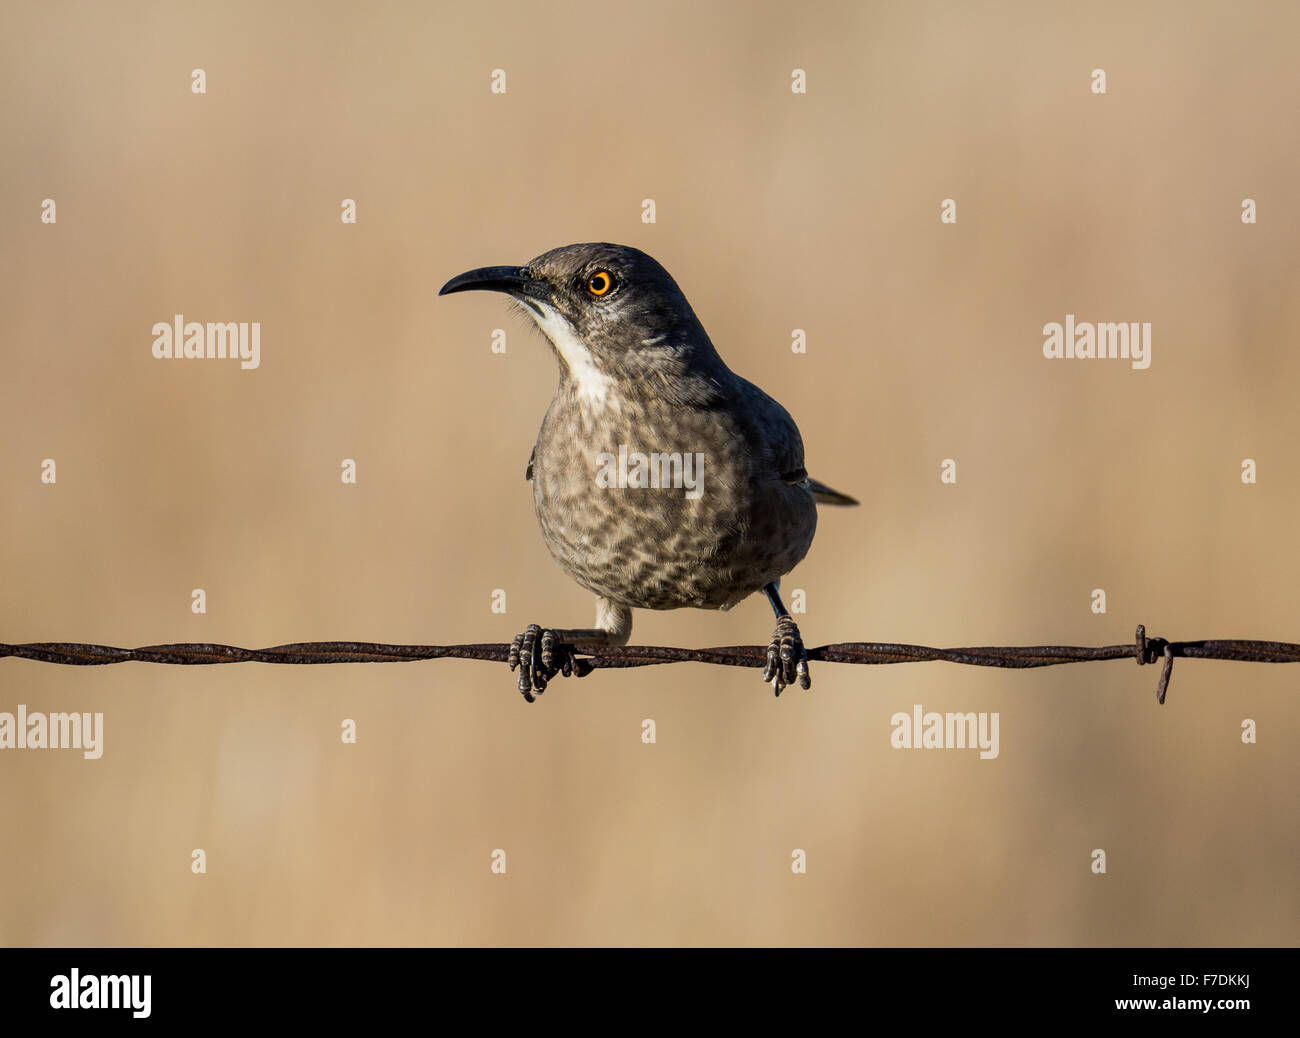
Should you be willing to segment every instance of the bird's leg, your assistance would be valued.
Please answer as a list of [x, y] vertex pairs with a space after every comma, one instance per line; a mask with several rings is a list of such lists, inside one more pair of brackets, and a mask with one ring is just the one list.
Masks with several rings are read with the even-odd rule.
[[529, 703], [546, 690], [549, 679], [560, 673], [566, 676], [584, 676], [592, 670], [589, 662], [575, 657], [573, 649], [574, 644], [611, 645], [625, 645], [630, 637], [633, 611], [628, 607], [597, 596], [596, 627], [587, 629], [551, 629], [532, 624], [514, 638], [508, 657], [510, 670], [519, 669], [518, 688]]
[[772, 684], [778, 697], [785, 686], [797, 683], [802, 690], [809, 690], [811, 683], [807, 654], [798, 628], [780, 598], [778, 582], [771, 582], [762, 589], [774, 611], [777, 622], [767, 653], [762, 679]]

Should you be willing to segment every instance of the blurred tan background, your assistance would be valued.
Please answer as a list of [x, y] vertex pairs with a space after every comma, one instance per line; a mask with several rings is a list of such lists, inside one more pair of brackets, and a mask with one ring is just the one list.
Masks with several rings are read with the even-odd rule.
[[[549, 349], [497, 296], [435, 297], [450, 275], [583, 240], [614, 240], [649, 250], [677, 277], [728, 364], [779, 398], [800, 423], [812, 473], [865, 503], [824, 514], [811, 555], [783, 586], [807, 590], [809, 644], [864, 639], [947, 645], [1128, 642], [1138, 621], [1160, 636], [1300, 639], [1297, 195], [1300, 15], [1294, 4], [747, 4], [488, 4], [6, 4], [0, 18], [1, 641], [76, 640], [124, 645], [197, 640], [261, 646], [300, 640], [506, 641], [528, 622], [587, 625], [593, 603], [548, 557], [523, 469], [557, 377]], [[1157, 671], [1119, 662], [1019, 673], [932, 664], [874, 668], [814, 664], [814, 690], [773, 699], [755, 672], [689, 665], [562, 680], [529, 708], [503, 665], [448, 661], [399, 665], [68, 668], [0, 659], [0, 710], [104, 711], [105, 755], [0, 751], [0, 944], [1294, 944], [1300, 936], [1296, 667], [1181, 661], [1165, 708], [1153, 701]], [[153, 360], [151, 326], [177, 312], [195, 320], [262, 322], [262, 366]], [[1000, 712], [1001, 756], [891, 749], [889, 717], [918, 703], [927, 710]], [[1153, 366], [1042, 358], [1042, 325], [1065, 317], [1153, 323]], [[727, 613], [637, 613], [633, 642], [687, 646], [766, 642], [771, 612], [756, 598]], [[358, 485], [340, 484], [340, 459], [358, 460]], [[340, 223], [341, 199], [357, 199], [359, 224]], [[1241, 485], [1244, 457], [1258, 460], [1259, 485]], [[958, 485], [939, 484], [945, 457], [958, 460]], [[359, 743], [340, 744], [342, 718], [357, 720]], [[508, 851], [508, 875], [489, 872], [493, 848]], [[791, 69], [807, 70], [807, 96], [790, 93]], [[1092, 588], [1107, 590], [1108, 614], [1089, 612]], [[792, 849], [808, 852], [808, 875], [790, 874]], [[1108, 851], [1107, 875], [1090, 873], [1091, 849]], [[807, 329], [808, 355], [790, 353], [794, 327]], [[641, 744], [641, 719], [657, 720], [658, 744]], [[189, 612], [194, 587], [208, 591], [207, 615]], [[208, 875], [190, 874], [193, 848], [207, 851]], [[45, 457], [57, 459], [58, 485], [39, 482]], [[507, 355], [490, 353], [492, 329], [507, 329]], [[1258, 746], [1240, 742], [1245, 717], [1259, 723]], [[1107, 96], [1088, 90], [1095, 67], [1108, 72]], [[505, 616], [489, 611], [493, 588], [509, 592]], [[1258, 202], [1258, 225], [1240, 223], [1245, 197]], [[640, 222], [641, 199], [656, 199], [658, 223]], [[494, 68], [507, 70], [507, 95], [488, 90]], [[57, 225], [39, 222], [45, 197], [57, 200]], [[959, 223], [938, 221], [951, 196]]]

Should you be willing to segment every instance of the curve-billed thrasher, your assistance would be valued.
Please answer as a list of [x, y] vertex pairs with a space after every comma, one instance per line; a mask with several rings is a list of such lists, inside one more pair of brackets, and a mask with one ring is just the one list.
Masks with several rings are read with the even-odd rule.
[[818, 503], [851, 505], [858, 502], [811, 479], [805, 470], [803, 445], [794, 421], [781, 405], [726, 367], [674, 279], [651, 256], [630, 247], [601, 243], [564, 246], [545, 253], [521, 267], [480, 267], [449, 280], [438, 294], [477, 289], [505, 292], [521, 305], [548, 338], [560, 362], [560, 380], [527, 467], [543, 537], [552, 555], [577, 582], [598, 595], [595, 629], [544, 629], [534, 623], [514, 639], [508, 663], [530, 703], [556, 673], [585, 672], [573, 653], [574, 644], [627, 644], [633, 608], [728, 608], [756, 591], [763, 590], [778, 618], [762, 674], [778, 693], [791, 682], [810, 688], [807, 656], [797, 627], [780, 599], [777, 582], [806, 555], [814, 535]]

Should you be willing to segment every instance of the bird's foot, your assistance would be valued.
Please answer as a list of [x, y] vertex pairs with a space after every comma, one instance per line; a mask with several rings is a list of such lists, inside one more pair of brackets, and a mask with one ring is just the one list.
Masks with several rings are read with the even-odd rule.
[[802, 690], [809, 690], [811, 683], [807, 654], [799, 631], [794, 621], [787, 615], [779, 618], [767, 651], [766, 662], [763, 672], [763, 680], [773, 685], [775, 695], [779, 696], [786, 686], [797, 683]]
[[523, 632], [514, 638], [508, 656], [508, 663], [511, 671], [519, 670], [518, 688], [527, 702], [534, 702], [536, 696], [544, 692], [550, 679], [559, 673], [565, 676], [584, 676], [591, 671], [590, 661], [576, 657], [572, 646], [560, 642], [555, 631], [531, 623]]

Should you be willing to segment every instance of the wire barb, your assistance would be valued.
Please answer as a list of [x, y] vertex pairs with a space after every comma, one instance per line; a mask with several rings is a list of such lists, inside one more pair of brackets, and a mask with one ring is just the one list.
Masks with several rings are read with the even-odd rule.
[[[978, 666], [1022, 669], [1134, 657], [1140, 666], [1162, 661], [1156, 701], [1165, 703], [1175, 657], [1251, 662], [1300, 663], [1300, 644], [1253, 640], [1216, 640], [1174, 641], [1147, 636], [1144, 625], [1137, 625], [1134, 643], [1096, 647], [1050, 646], [940, 648], [890, 643], [837, 643], [807, 650], [808, 660], [861, 665], [878, 665], [933, 661]], [[167, 665], [207, 665], [254, 662], [287, 665], [400, 662], [448, 658], [507, 662], [510, 644], [406, 645], [361, 642], [306, 642], [254, 649], [207, 643], [178, 643], [129, 648], [80, 643], [46, 642], [18, 644], [0, 643], [0, 656], [73, 666], [103, 666], [131, 661]], [[694, 649], [654, 646], [578, 645], [572, 649], [585, 659], [573, 661], [579, 676], [597, 668], [625, 668], [683, 662], [762, 668], [768, 647], [753, 645]]]

